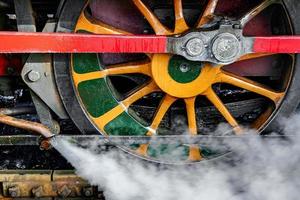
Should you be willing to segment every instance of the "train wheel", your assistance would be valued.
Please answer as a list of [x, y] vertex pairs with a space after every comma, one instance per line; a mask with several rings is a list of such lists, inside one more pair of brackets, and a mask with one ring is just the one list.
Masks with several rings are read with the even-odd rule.
[[[244, 127], [255, 128], [260, 134], [277, 116], [277, 119], [293, 111], [299, 103], [297, 97], [300, 92], [297, 88], [299, 76], [298, 58], [293, 55], [263, 54], [252, 54], [242, 57], [238, 62], [228, 65], [216, 65], [212, 63], [193, 62], [176, 55], [146, 54], [74, 54], [69, 56], [55, 55], [55, 70], [57, 82], [62, 98], [71, 117], [84, 133], [93, 132], [98, 132], [104, 135], [117, 136], [191, 135], [219, 133], [224, 134], [243, 134]], [[94, 0], [87, 2], [70, 0], [66, 2], [62, 13], [57, 31], [82, 32], [94, 34], [142, 34], [175, 35], [182, 34], [196, 28], [216, 28], [219, 19], [233, 20], [241, 18], [244, 35], [256, 36], [269, 35], [291, 35], [300, 28], [297, 26], [298, 18], [291, 8], [296, 5], [296, 1], [264, 0], [247, 1], [235, 0], [184, 1], [178, 0], [161, 2], [148, 0], [128, 0], [124, 1], [114, 0]], [[189, 163], [212, 159], [227, 153], [228, 149], [211, 146], [201, 146], [177, 144], [162, 145], [142, 144], [141, 145], [121, 146], [124, 150], [142, 158], [162, 163]], [[230, 131], [216, 129], [220, 123], [224, 123], [231, 127]]]

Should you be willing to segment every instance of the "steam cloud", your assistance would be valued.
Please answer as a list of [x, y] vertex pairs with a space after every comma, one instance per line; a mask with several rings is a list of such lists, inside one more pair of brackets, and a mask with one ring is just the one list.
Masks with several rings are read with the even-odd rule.
[[164, 169], [148, 165], [135, 159], [130, 159], [122, 153], [118, 151], [101, 152], [95, 145], [88, 149], [84, 149], [74, 145], [64, 140], [57, 140], [55, 146], [69, 161], [76, 169], [78, 174], [103, 190], [107, 200], [200, 200], [204, 199], [215, 200], [298, 200], [300, 195], [300, 119], [300, 115], [296, 115], [287, 120], [283, 120], [282, 126], [286, 135], [294, 135], [293, 137], [279, 140], [275, 139], [267, 140], [260, 137], [255, 137], [254, 139], [236, 142], [232, 142], [228, 145], [232, 146], [234, 153], [229, 157], [225, 158], [221, 161], [205, 162], [199, 165], [187, 167], [176, 167]]

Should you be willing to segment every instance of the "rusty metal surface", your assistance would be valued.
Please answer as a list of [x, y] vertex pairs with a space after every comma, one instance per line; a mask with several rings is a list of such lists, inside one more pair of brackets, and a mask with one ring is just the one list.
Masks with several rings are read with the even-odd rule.
[[62, 171], [40, 170], [27, 170], [17, 171], [11, 170], [5, 171], [0, 171], [0, 183], [2, 186], [0, 192], [0, 199], [6, 199], [25, 198], [29, 199], [38, 198], [42, 198], [51, 199], [56, 197], [61, 198], [70, 198], [87, 199], [91, 198], [96, 199], [101, 199], [103, 193], [98, 191], [97, 187], [90, 186], [87, 182], [75, 174], [74, 171], [68, 171], [64, 170]]
[[50, 138], [54, 136], [52, 132], [45, 126], [39, 123], [35, 122], [27, 121], [28, 120], [19, 119], [5, 115], [0, 115], [0, 123], [1, 123], [18, 128], [20, 128], [31, 132], [38, 133], [47, 138]]
[[28, 107], [21, 107], [5, 108], [0, 108], [0, 116], [1, 114], [4, 115], [12, 116], [19, 115], [28, 114], [32, 114], [36, 113], [35, 108], [30, 106], [26, 106]]

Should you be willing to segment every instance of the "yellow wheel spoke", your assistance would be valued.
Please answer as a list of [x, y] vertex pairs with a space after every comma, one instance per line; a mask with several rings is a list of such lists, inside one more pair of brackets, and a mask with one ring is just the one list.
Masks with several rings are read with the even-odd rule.
[[200, 152], [200, 148], [198, 146], [192, 145], [191, 144], [189, 151], [189, 156], [188, 160], [190, 161], [194, 161], [193, 162], [202, 160], [202, 156]]
[[191, 98], [185, 99], [186, 108], [187, 112], [188, 124], [190, 133], [193, 135], [197, 135], [197, 127], [196, 118], [195, 103], [196, 97]]
[[[188, 120], [189, 131], [191, 135], [197, 135], [197, 125], [196, 118], [195, 103], [196, 97], [191, 98], [185, 99], [186, 108], [187, 112], [187, 116]], [[189, 160], [192, 161], [198, 161], [202, 159], [202, 158], [199, 147], [195, 145], [191, 145], [189, 151]]]
[[168, 29], [168, 28], [163, 25], [155, 15], [142, 1], [143, 0], [133, 0], [134, 3], [139, 10], [147, 20], [151, 26], [154, 30], [157, 35], [169, 35], [173, 33]]
[[147, 156], [147, 152], [149, 147], [149, 144], [141, 144], [140, 147], [136, 150], [136, 154], [137, 153], [142, 156]]
[[251, 10], [240, 19], [240, 21], [243, 28], [249, 21], [250, 21], [258, 15], [264, 10], [270, 6], [270, 5], [275, 4], [281, 3], [281, 0], [263, 0], [262, 3], [257, 6]]
[[243, 61], [253, 59], [264, 57], [270, 56], [272, 55], [276, 55], [272, 53], [250, 53], [252, 54], [247, 54], [241, 57], [238, 61]]
[[83, 30], [91, 33], [98, 34], [129, 34], [128, 32], [115, 28], [109, 25], [102, 22], [86, 18], [88, 17], [83, 12], [80, 16], [78, 20], [78, 22], [76, 26], [76, 31]]
[[268, 98], [272, 100], [275, 104], [279, 103], [282, 98], [283, 98], [284, 94], [283, 92], [277, 92], [271, 89], [270, 89], [263, 85], [243, 77], [240, 77], [236, 75], [226, 72], [221, 72], [218, 76], [219, 81], [217, 82], [221, 82], [233, 85], [255, 93], [259, 94]]
[[113, 65], [106, 67], [108, 68], [107, 71], [108, 75], [112, 75], [129, 74], [135, 73], [139, 74], [143, 74], [151, 77], [151, 63], [147, 61], [148, 62], [136, 62], [121, 64], [117, 65]]
[[85, 81], [98, 79], [103, 78], [109, 75], [113, 75], [130, 74], [136, 73], [139, 74], [144, 74], [151, 77], [151, 63], [147, 61], [143, 61], [145, 62], [137, 62], [127, 63], [115, 65], [108, 66], [107, 70], [93, 72], [82, 74], [73, 73], [73, 79], [76, 86], [80, 83]]
[[166, 94], [159, 106], [159, 107], [156, 113], [153, 121], [150, 127], [153, 131], [156, 131], [160, 124], [167, 111], [168, 111], [171, 106], [177, 99], [177, 98], [171, 96], [167, 94]]
[[221, 100], [213, 90], [212, 88], [211, 88], [207, 90], [205, 94], [208, 99], [217, 109], [223, 116], [227, 121], [234, 129], [237, 135], [241, 133], [241, 129], [238, 124], [234, 117], [233, 117], [229, 111], [226, 107]]
[[198, 22], [197, 27], [199, 28], [211, 21], [213, 18], [217, 4], [219, 0], [209, 0], [206, 8]]
[[74, 72], [73, 75], [73, 80], [76, 87], [81, 83], [86, 81], [98, 79], [104, 78], [107, 75], [107, 71], [106, 70], [102, 71], [99, 71], [82, 74], [79, 74]]
[[135, 102], [145, 96], [151, 93], [155, 92], [160, 91], [160, 90], [154, 82], [152, 81], [141, 89], [137, 91], [131, 95], [121, 103], [127, 108]]
[[147, 95], [156, 91], [160, 91], [159, 90], [154, 82], [152, 82], [150, 83], [134, 93], [128, 97], [128, 98], [123, 101], [119, 103], [119, 105], [114, 108], [100, 117], [94, 119], [97, 125], [103, 130], [104, 130], [105, 125], [117, 117], [129, 108], [130, 104], [131, 105], [138, 100]]
[[181, 33], [188, 30], [189, 29], [188, 25], [187, 25], [184, 17], [182, 4], [182, 0], [174, 0], [174, 4], [175, 18], [175, 27], [174, 34]]

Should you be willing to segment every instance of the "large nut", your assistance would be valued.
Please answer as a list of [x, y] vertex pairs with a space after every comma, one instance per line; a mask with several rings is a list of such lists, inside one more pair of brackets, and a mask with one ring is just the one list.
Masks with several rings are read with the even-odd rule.
[[36, 197], [42, 197], [44, 192], [43, 189], [43, 187], [41, 186], [39, 186], [32, 189], [32, 194]]
[[212, 52], [215, 58], [219, 61], [223, 63], [231, 63], [233, 62], [239, 57], [241, 49], [241, 45], [239, 39], [234, 35], [230, 33], [221, 33], [223, 34], [219, 34], [215, 39], [213, 43], [212, 50]]
[[61, 187], [58, 192], [58, 195], [64, 198], [68, 197], [72, 192], [72, 190], [66, 185], [65, 185]]
[[204, 42], [199, 38], [192, 38], [187, 42], [186, 46], [186, 50], [187, 54], [193, 57], [201, 55], [204, 51], [205, 47], [204, 46]]
[[84, 196], [89, 197], [93, 196], [94, 193], [93, 188], [94, 187], [85, 187], [84, 189], [83, 187], [83, 192]]
[[8, 187], [8, 192], [9, 196], [14, 197], [19, 197], [20, 195], [20, 188], [17, 186], [13, 186], [9, 188]]
[[35, 82], [41, 79], [41, 76], [39, 72], [34, 70], [31, 70], [28, 74], [27, 76], [30, 81]]

